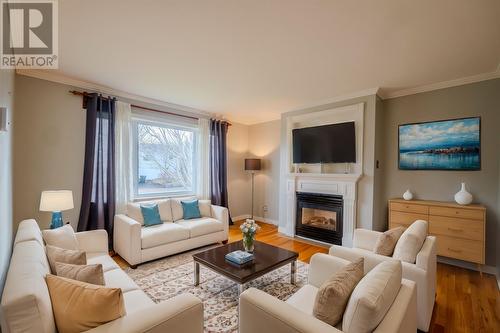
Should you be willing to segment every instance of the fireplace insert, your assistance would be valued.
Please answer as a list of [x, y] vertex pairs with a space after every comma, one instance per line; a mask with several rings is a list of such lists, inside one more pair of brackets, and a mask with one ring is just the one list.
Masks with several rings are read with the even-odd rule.
[[296, 235], [336, 245], [342, 245], [342, 229], [343, 219], [342, 215], [343, 205], [343, 197], [340, 195], [335, 195], [312, 193], [296, 192], [296, 199], [297, 204], [296, 215]]

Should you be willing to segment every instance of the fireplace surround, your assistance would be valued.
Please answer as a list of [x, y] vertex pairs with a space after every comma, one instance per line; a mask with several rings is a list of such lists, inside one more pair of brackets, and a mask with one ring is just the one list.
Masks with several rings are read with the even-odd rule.
[[342, 245], [343, 225], [343, 197], [340, 195], [336, 195], [316, 193], [297, 192], [296, 195], [297, 208], [296, 206], [295, 235], [332, 244], [338, 245]]

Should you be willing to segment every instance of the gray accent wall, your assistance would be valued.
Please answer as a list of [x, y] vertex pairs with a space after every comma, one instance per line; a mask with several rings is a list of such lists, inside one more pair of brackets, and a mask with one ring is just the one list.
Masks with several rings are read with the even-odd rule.
[[[12, 247], [13, 233], [13, 223], [12, 178], [12, 148], [13, 126], [8, 124], [8, 132], [0, 132], [0, 296], [2, 293], [9, 264]], [[13, 113], [14, 84], [14, 79], [15, 75], [13, 70], [6, 70], [2, 69], [0, 72], [0, 107], [7, 107], [8, 111], [8, 115], [7, 119], [11, 122]]]
[[[408, 187], [418, 199], [453, 201], [454, 195], [460, 188], [460, 183], [465, 182], [469, 190], [474, 195], [474, 202], [487, 206], [486, 247], [486, 264], [500, 267], [500, 245], [495, 245], [499, 242], [500, 216], [500, 177], [499, 159], [500, 155], [500, 79], [497, 79], [391, 99], [383, 101], [383, 114], [382, 125], [377, 133], [377, 138], [382, 140], [384, 153], [381, 162], [383, 197], [383, 210], [387, 218], [387, 199], [401, 196]], [[481, 116], [481, 171], [411, 171], [398, 169], [398, 125], [400, 124], [476, 116]]]

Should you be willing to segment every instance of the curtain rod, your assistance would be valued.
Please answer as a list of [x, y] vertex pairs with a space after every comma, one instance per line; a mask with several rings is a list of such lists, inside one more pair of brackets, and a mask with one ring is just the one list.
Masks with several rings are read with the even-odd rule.
[[[197, 120], [200, 118], [193, 116], [185, 115], [172, 112], [155, 109], [141, 106], [139, 105], [131, 104], [131, 108], [132, 107], [149, 111], [154, 112], [162, 113], [180, 117], [188, 118], [189, 119]], [[90, 94], [85, 92], [82, 92], [74, 90], [72, 90], [68, 91], [74, 95], [77, 95], [86, 97], [90, 96]], [[232, 124], [226, 121], [228, 125], [229, 126], [233, 125]], [[108, 99], [107, 97], [103, 97], [104, 99]]]

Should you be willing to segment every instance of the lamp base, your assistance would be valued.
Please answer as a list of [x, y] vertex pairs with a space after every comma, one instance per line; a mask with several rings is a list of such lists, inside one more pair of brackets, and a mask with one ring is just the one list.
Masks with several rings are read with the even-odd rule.
[[64, 222], [63, 224], [62, 213], [59, 211], [57, 211], [52, 213], [52, 220], [50, 225], [50, 229], [55, 229], [63, 226]]

